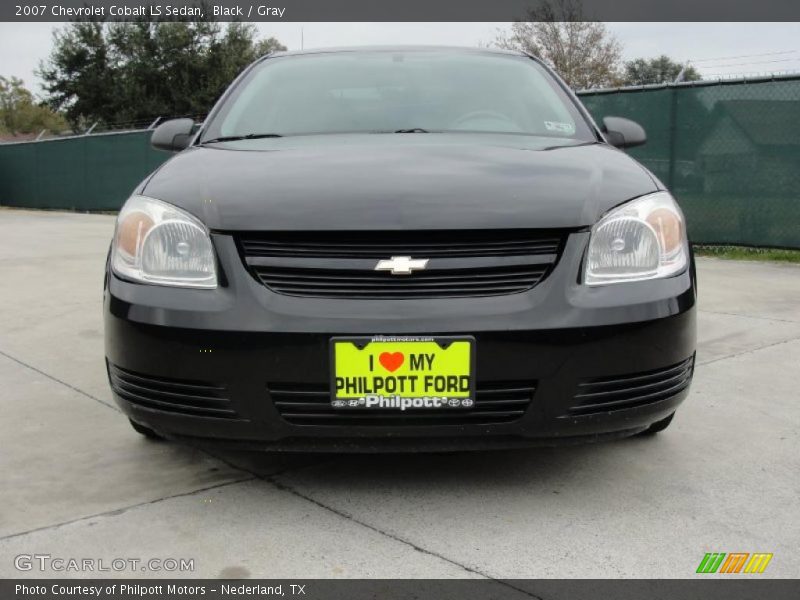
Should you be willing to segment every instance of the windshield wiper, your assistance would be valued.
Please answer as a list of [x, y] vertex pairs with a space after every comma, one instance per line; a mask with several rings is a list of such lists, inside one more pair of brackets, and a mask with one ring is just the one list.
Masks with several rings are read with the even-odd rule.
[[234, 141], [254, 139], [265, 138], [279, 138], [284, 136], [274, 133], [249, 133], [251, 134], [242, 135], [224, 136], [202, 141], [201, 145], [212, 143]]
[[429, 133], [429, 131], [422, 128], [409, 128], [407, 129], [402, 129], [396, 130], [392, 133]]

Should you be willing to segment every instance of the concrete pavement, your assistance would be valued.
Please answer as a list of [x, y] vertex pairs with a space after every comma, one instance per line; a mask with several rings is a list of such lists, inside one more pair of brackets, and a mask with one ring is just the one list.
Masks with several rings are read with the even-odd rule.
[[800, 573], [800, 329], [800, 268], [793, 265], [699, 260], [700, 309], [697, 369], [692, 391], [670, 428], [660, 436], [569, 448], [447, 455], [376, 456], [208, 454], [182, 445], [149, 442], [134, 433], [113, 404], [103, 365], [101, 302], [103, 265], [114, 222], [111, 216], [0, 210], [0, 480], [0, 577], [50, 577], [65, 573], [16, 570], [14, 556], [38, 553], [67, 558], [194, 559], [193, 573], [123, 571], [102, 576], [293, 577], [532, 577], [690, 577], [705, 552], [771, 552], [775, 555], [764, 576], [797, 577]]

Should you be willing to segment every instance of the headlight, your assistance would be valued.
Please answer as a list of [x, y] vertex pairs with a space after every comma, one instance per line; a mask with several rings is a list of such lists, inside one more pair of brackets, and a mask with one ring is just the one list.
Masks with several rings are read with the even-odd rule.
[[688, 245], [683, 213], [668, 192], [657, 192], [629, 202], [609, 212], [592, 228], [585, 270], [585, 283], [590, 286], [667, 277], [684, 270], [688, 262]]
[[116, 274], [125, 278], [148, 283], [171, 286], [202, 288], [216, 288], [217, 282], [214, 255], [208, 230], [197, 218], [169, 204], [142, 196], [133, 196], [125, 204], [118, 217], [113, 244], [111, 265]]

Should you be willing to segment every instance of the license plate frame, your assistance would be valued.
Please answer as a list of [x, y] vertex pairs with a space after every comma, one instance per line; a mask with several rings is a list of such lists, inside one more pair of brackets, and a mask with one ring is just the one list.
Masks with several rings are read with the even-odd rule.
[[[475, 337], [470, 335], [400, 335], [349, 336], [335, 336], [330, 338], [329, 347], [330, 396], [332, 408], [339, 410], [368, 410], [373, 413], [385, 410], [423, 410], [428, 411], [469, 410], [475, 407], [476, 376], [475, 378], [477, 346]], [[354, 376], [346, 367], [340, 371], [337, 361], [337, 344], [344, 344], [339, 358], [362, 360], [358, 355], [363, 351], [366, 362], [372, 355], [371, 370], [365, 389], [340, 392], [338, 377], [365, 377], [362, 375]], [[376, 378], [382, 377], [386, 387], [390, 378], [395, 380], [396, 389], [400, 387], [400, 379], [404, 374], [406, 378], [403, 391], [375, 390]], [[378, 364], [383, 353], [393, 354], [399, 353], [404, 355], [401, 365], [390, 371], [394, 364]], [[437, 373], [433, 366], [437, 358], [453, 351], [443, 362], [453, 362], [446, 371]], [[433, 359], [420, 358], [422, 350], [435, 350]], [[427, 374], [434, 378], [435, 385], [426, 385], [432, 382], [424, 378]], [[457, 391], [453, 391], [454, 380], [447, 377], [457, 377]], [[428, 369], [418, 369], [428, 360]], [[440, 384], [445, 384], [447, 389], [439, 392]], [[411, 380], [411, 374], [418, 375], [421, 379]], [[350, 343], [356, 350], [352, 350], [345, 345]], [[380, 400], [373, 399], [366, 396], [378, 396]], [[359, 385], [351, 379], [354, 388]]]

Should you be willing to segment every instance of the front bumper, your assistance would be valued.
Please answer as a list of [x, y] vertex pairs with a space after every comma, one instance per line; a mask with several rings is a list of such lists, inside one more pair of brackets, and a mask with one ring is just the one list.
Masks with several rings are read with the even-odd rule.
[[[107, 272], [104, 303], [106, 356], [111, 368], [165, 381], [202, 382], [223, 388], [233, 416], [205, 416], [129, 401], [115, 392], [115, 399], [130, 418], [168, 437], [258, 449], [344, 451], [473, 449], [569, 443], [635, 434], [671, 414], [687, 394], [695, 346], [695, 311], [696, 291], [694, 267], [670, 279], [589, 288], [579, 284], [578, 275], [589, 233], [571, 233], [557, 265], [545, 280], [526, 293], [482, 298], [406, 300], [338, 300], [290, 297], [271, 292], [245, 270], [232, 236], [213, 234], [222, 274], [220, 287], [215, 290], [177, 289], [126, 282]], [[359, 425], [295, 424], [283, 419], [272, 400], [269, 389], [289, 384], [324, 385], [329, 381], [329, 339], [334, 336], [379, 334], [474, 335], [477, 341], [477, 378], [479, 386], [502, 382], [533, 382], [536, 390], [523, 417], [511, 422], [495, 423]], [[592, 410], [575, 410], [577, 394], [593, 382], [617, 379], [641, 387], [684, 364], [684, 385], [673, 388], [675, 393], [621, 392], [606, 405]]]

